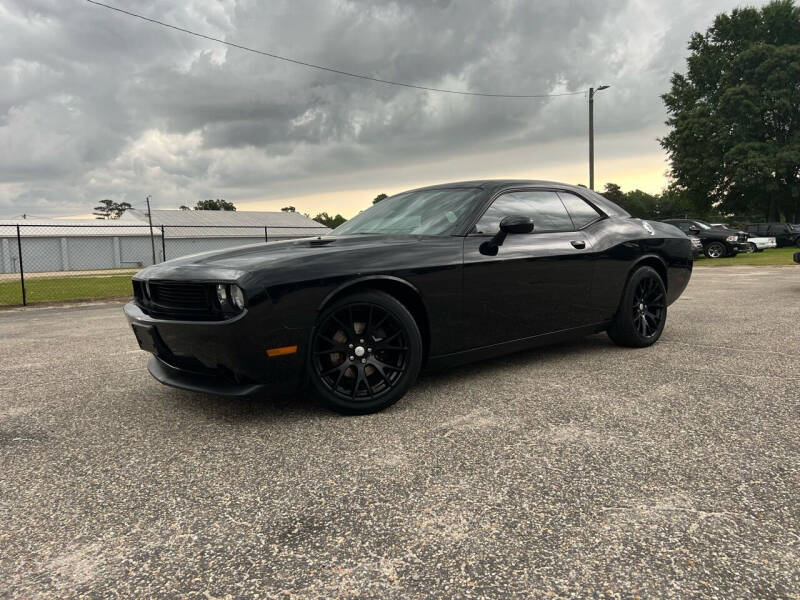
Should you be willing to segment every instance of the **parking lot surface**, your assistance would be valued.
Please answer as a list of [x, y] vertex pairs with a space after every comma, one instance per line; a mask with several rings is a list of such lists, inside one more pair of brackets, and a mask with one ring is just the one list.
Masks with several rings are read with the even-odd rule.
[[169, 389], [151, 379], [118, 304], [4, 311], [0, 317], [0, 598], [457, 598], [543, 597], [566, 598], [799, 598], [800, 590], [800, 268], [697, 269], [684, 296], [671, 308], [662, 341], [643, 351], [618, 348], [602, 335], [424, 377], [399, 404], [381, 414], [341, 418], [307, 401], [232, 400]]

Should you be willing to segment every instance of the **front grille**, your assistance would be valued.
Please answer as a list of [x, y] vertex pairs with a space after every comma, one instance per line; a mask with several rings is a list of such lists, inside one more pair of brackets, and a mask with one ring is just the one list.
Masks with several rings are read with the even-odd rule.
[[748, 235], [746, 234], [739, 234], [738, 241], [741, 242], [746, 242], [748, 238]]
[[150, 282], [148, 286], [151, 300], [155, 303], [165, 308], [176, 309], [203, 310], [210, 310], [211, 305], [208, 285], [199, 283], [165, 282]]
[[136, 302], [145, 313], [156, 318], [184, 320], [221, 320], [227, 317], [216, 302], [215, 284], [207, 283], [151, 280], [147, 281], [133, 280], [133, 286]]

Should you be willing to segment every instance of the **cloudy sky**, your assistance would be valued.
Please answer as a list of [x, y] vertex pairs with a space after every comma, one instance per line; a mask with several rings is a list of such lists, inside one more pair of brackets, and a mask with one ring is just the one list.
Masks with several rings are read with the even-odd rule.
[[[499, 99], [440, 94], [358, 80], [278, 61], [177, 32], [77, 0], [0, 0], [0, 218], [26, 214], [46, 216], [87, 214], [102, 197], [139, 205], [149, 193], [156, 208], [173, 208], [205, 198], [226, 198], [242, 209], [275, 210], [290, 203], [303, 212], [357, 213], [376, 195], [443, 181], [498, 177], [542, 178], [588, 184], [587, 99], [584, 94], [543, 99]], [[106, 0], [109, 4], [228, 41], [330, 67], [413, 84], [479, 92], [522, 94], [555, 93], [612, 85], [596, 97], [596, 188], [609, 181], [658, 193], [664, 185], [667, 166], [656, 138], [664, 134], [665, 113], [659, 96], [668, 89], [670, 72], [683, 69], [690, 33], [707, 28], [715, 14], [741, 4], [730, 0], [266, 0]]]

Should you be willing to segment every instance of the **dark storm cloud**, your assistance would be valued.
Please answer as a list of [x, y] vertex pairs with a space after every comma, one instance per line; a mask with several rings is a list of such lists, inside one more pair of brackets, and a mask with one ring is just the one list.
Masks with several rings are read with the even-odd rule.
[[[585, 135], [585, 99], [580, 96], [542, 100], [492, 99], [430, 93], [359, 80], [279, 62], [172, 31], [79, 1], [47, 0], [0, 0], [0, 195], [0, 214], [85, 212], [101, 196], [136, 201], [154, 190], [166, 205], [177, 205], [206, 194], [233, 199], [267, 197], [276, 189], [310, 193], [325, 190], [326, 182], [347, 172], [357, 181], [361, 171], [401, 167], [463, 155], [467, 171], [471, 154]], [[116, 5], [154, 18], [253, 47], [380, 78], [462, 90], [509, 93], [543, 93], [582, 89], [600, 83], [614, 84], [603, 100], [603, 133], [630, 132], [659, 126], [665, 117], [658, 95], [667, 88], [670, 71], [681, 68], [689, 33], [706, 27], [712, 14], [732, 7], [726, 0], [651, 2], [640, 0], [579, 1], [575, 0], [422, 2], [286, 0], [264, 3], [200, 0], [178, 2], [114, 0]]]

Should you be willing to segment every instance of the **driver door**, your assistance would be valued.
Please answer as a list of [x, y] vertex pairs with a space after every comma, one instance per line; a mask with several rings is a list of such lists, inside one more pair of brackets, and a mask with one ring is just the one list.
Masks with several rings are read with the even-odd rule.
[[[466, 348], [473, 348], [526, 338], [590, 324], [593, 318], [589, 299], [594, 264], [590, 256], [592, 245], [590, 236], [576, 228], [557, 192], [546, 190], [521, 190], [507, 192], [497, 197], [464, 240], [463, 297]], [[500, 219], [507, 216], [528, 216], [534, 221], [534, 231], [527, 234], [508, 234], [495, 256], [488, 254], [480, 246], [498, 232]]]

